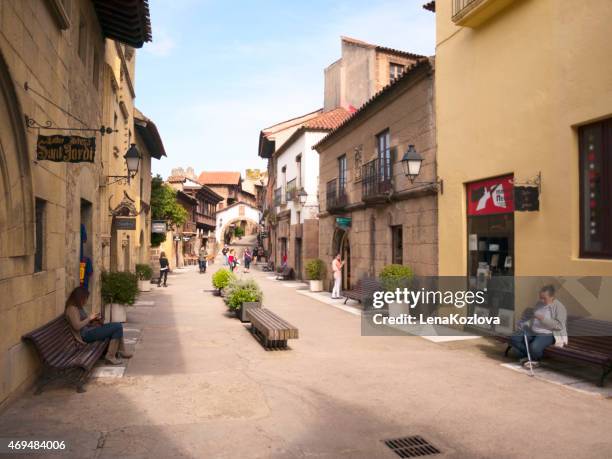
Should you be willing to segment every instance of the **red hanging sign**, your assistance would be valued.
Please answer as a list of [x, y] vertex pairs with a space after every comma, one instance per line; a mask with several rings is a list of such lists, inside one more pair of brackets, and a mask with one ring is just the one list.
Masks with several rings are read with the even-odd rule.
[[468, 214], [473, 216], [497, 214], [514, 212], [513, 179], [513, 175], [501, 177], [470, 183], [467, 184]]

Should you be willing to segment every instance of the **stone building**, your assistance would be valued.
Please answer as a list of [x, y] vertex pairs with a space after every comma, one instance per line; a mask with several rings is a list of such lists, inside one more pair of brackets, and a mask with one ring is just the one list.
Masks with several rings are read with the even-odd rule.
[[[100, 311], [99, 275], [103, 267], [104, 216], [109, 212], [105, 189], [106, 179], [106, 149], [114, 140], [117, 133], [101, 133], [101, 127], [114, 127], [107, 120], [104, 106], [108, 74], [105, 65], [107, 53], [118, 41], [130, 48], [138, 47], [151, 38], [147, 2], [131, 2], [125, 6], [105, 5], [100, 0], [42, 1], [2, 0], [0, 8], [0, 299], [0, 406], [10, 396], [25, 388], [36, 376], [39, 363], [32, 349], [21, 342], [20, 337], [61, 314], [68, 293], [80, 283], [80, 263], [84, 256], [92, 261], [93, 274], [87, 278], [91, 294], [88, 307]], [[64, 142], [83, 142], [75, 136], [95, 138], [96, 148], [93, 158], [87, 153], [92, 162], [64, 162], [55, 160], [63, 158], [36, 154], [39, 137], [55, 134], [65, 136]]]
[[[285, 145], [296, 132], [309, 123], [315, 123], [316, 117], [327, 116], [337, 110], [343, 110], [345, 114], [352, 113], [386, 86], [400, 77], [406, 69], [424, 57], [416, 54], [371, 44], [348, 37], [341, 37], [341, 57], [324, 70], [324, 103], [322, 109], [274, 125], [264, 129], [260, 133], [258, 153], [260, 157], [268, 160], [267, 168], [269, 176], [264, 209], [267, 239], [264, 246], [277, 267], [286, 256], [289, 266], [298, 265], [297, 276], [303, 277], [304, 259], [311, 256], [303, 253], [303, 237], [291, 236], [291, 231], [302, 233], [311, 245], [316, 243], [316, 237], [311, 237], [312, 232], [317, 233], [316, 224], [310, 221], [307, 229], [302, 223], [291, 230], [290, 212], [280, 206], [286, 199], [285, 183], [281, 174], [283, 167], [288, 168], [284, 162], [279, 168], [277, 150], [286, 149], [295, 138]], [[310, 129], [312, 145], [318, 141], [326, 129]], [[327, 131], [338, 126], [326, 126]], [[297, 214], [292, 216], [295, 226]], [[294, 153], [292, 163], [296, 163]], [[314, 158], [310, 163], [315, 164]], [[309, 220], [316, 220], [314, 216]]]
[[[331, 280], [331, 260], [339, 252], [346, 263], [343, 272], [343, 289], [348, 289], [364, 276], [377, 276], [383, 267], [392, 263], [410, 266], [417, 275], [432, 276], [437, 274], [437, 220], [436, 147], [434, 113], [434, 64], [426, 58], [408, 69], [397, 79], [368, 101], [345, 122], [314, 146], [319, 153], [319, 191], [321, 212], [319, 216], [319, 256], [328, 265], [328, 280]], [[412, 144], [424, 159], [418, 181], [411, 182], [404, 172], [401, 159]]]

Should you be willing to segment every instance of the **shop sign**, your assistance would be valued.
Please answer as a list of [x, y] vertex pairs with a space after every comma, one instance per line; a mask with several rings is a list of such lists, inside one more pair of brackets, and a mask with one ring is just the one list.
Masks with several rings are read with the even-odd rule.
[[189, 236], [183, 236], [182, 238], [183, 242], [189, 242], [191, 239], [191, 237]]
[[151, 232], [157, 234], [165, 234], [167, 231], [167, 226], [165, 221], [152, 221]]
[[57, 162], [66, 162], [75, 163], [86, 162], [93, 163], [95, 157], [96, 141], [95, 137], [66, 136], [60, 135], [50, 135], [52, 136], [38, 135], [36, 152], [38, 161], [47, 160]]
[[134, 217], [115, 217], [115, 229], [120, 230], [135, 230], [136, 228], [136, 218]]
[[515, 211], [539, 211], [539, 188], [536, 186], [514, 186], [514, 199]]
[[467, 189], [468, 207], [467, 211], [470, 216], [488, 215], [506, 213], [512, 213], [514, 210], [513, 175], [500, 177], [467, 184]]
[[180, 241], [181, 241], [181, 237], [179, 236], [174, 236], [173, 240], [177, 242]]
[[336, 217], [336, 223], [339, 227], [344, 228], [350, 228], [352, 223], [352, 218], [350, 217]]

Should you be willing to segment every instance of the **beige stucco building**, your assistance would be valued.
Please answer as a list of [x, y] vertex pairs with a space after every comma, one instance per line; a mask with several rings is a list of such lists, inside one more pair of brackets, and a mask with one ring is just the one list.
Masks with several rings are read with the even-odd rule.
[[[349, 120], [333, 131], [315, 146], [320, 155], [319, 190], [321, 212], [319, 216], [319, 256], [328, 266], [328, 288], [331, 283], [331, 261], [338, 252], [346, 263], [343, 272], [343, 289], [352, 288], [360, 278], [377, 276], [383, 267], [390, 264], [409, 265], [419, 276], [433, 276], [437, 274], [437, 204], [435, 122], [434, 114], [433, 65], [428, 59], [423, 59], [361, 107]], [[400, 160], [410, 145], [414, 145], [423, 159], [420, 177], [414, 183], [407, 179]]]
[[[33, 2], [5, 0], [0, 5], [0, 299], [0, 405], [36, 377], [39, 362], [32, 349], [21, 342], [22, 335], [40, 326], [62, 313], [67, 294], [80, 283], [80, 262], [83, 256], [91, 258], [93, 271], [88, 287], [91, 292], [89, 308], [100, 311], [99, 276], [104, 266], [103, 244], [108, 203], [105, 192], [106, 170], [103, 166], [109, 145], [115, 142], [116, 133], [100, 133], [101, 126], [114, 127], [107, 121], [104, 100], [108, 74], [104, 69], [109, 50], [118, 40], [137, 48], [150, 38], [148, 8], [100, 8], [100, 2], [93, 0], [66, 1], [48, 0]], [[94, 161], [69, 163], [37, 158], [38, 136], [59, 135], [95, 138], [96, 145]], [[134, 14], [143, 20], [136, 26], [128, 18]]]
[[[612, 42], [610, 38], [612, 4], [609, 0], [570, 1], [548, 0], [488, 0], [464, 1], [438, 0], [426, 5], [436, 13], [436, 102], [439, 176], [444, 180], [444, 194], [439, 197], [439, 254], [439, 274], [475, 277], [479, 268], [493, 275], [525, 276], [612, 276], [612, 172], [609, 159], [612, 154]], [[532, 191], [537, 197], [539, 187], [539, 210], [523, 211], [525, 202], [517, 200], [516, 187], [533, 185]], [[528, 298], [531, 303], [537, 291], [535, 285]], [[606, 316], [612, 316], [608, 299]]]

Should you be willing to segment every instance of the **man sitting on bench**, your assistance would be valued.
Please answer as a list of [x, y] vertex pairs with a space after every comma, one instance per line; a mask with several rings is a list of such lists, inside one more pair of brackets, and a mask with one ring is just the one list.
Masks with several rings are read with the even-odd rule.
[[518, 352], [520, 359], [520, 364], [529, 367], [529, 360], [525, 340], [529, 345], [529, 357], [531, 357], [531, 368], [539, 367], [539, 361], [543, 355], [545, 348], [553, 344], [561, 348], [568, 343], [566, 324], [567, 320], [567, 312], [565, 307], [555, 296], [555, 286], [547, 285], [541, 288], [539, 295], [539, 300], [535, 307], [526, 310], [518, 324], [519, 330], [512, 336], [510, 345]]

